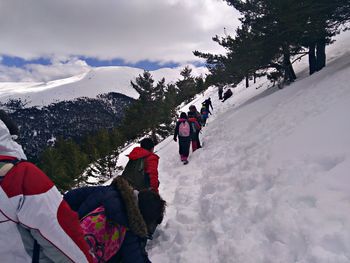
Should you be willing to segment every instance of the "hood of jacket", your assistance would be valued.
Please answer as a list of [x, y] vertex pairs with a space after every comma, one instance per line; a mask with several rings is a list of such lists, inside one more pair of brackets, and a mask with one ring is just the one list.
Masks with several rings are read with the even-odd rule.
[[0, 120], [0, 155], [10, 156], [15, 157], [19, 159], [27, 159], [25, 155], [21, 146], [13, 140], [8, 129], [4, 123]]
[[147, 237], [148, 233], [147, 226], [138, 207], [138, 203], [137, 199], [134, 194], [134, 192], [132, 188], [126, 180], [119, 175], [113, 182], [113, 186], [117, 188], [124, 202], [127, 214], [129, 226], [130, 230], [138, 236], [143, 237]]
[[149, 151], [141, 147], [136, 147], [130, 152], [129, 156], [128, 154], [129, 159], [134, 160], [141, 158], [147, 157], [151, 155], [154, 155], [158, 157], [157, 155], [152, 152]]

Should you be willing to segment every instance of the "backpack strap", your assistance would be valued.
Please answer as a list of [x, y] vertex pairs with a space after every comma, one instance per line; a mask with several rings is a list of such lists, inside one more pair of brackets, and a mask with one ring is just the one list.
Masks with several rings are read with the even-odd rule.
[[12, 168], [13, 166], [14, 168], [14, 165], [10, 163], [1, 163], [0, 166], [1, 167], [0, 170], [0, 177], [4, 177]]
[[23, 160], [16, 159], [12, 160], [8, 160], [9, 159], [5, 160], [0, 160], [0, 182], [1, 182], [7, 173], [17, 164]]
[[32, 263], [39, 263], [40, 247], [40, 246], [37, 241], [38, 240], [34, 240], [33, 254], [32, 257]]

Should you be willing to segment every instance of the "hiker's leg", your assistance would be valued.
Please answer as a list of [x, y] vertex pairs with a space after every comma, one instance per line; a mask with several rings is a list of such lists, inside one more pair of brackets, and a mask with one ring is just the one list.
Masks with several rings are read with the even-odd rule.
[[186, 157], [186, 161], [189, 155], [190, 149], [191, 140], [189, 136], [187, 139], [186, 137], [186, 140], [184, 144], [185, 144], [184, 155]]
[[192, 143], [192, 150], [193, 152], [197, 150], [198, 148], [198, 144], [197, 140], [193, 140]]
[[201, 143], [200, 142], [199, 135], [200, 131], [197, 131], [197, 137], [196, 135], [197, 143], [197, 148], [201, 148]]

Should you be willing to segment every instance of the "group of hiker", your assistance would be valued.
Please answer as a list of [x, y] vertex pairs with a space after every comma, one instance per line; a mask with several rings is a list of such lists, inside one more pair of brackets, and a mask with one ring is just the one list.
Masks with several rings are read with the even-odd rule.
[[166, 204], [159, 194], [158, 167], [159, 158], [154, 152], [154, 142], [149, 138], [142, 139], [139, 147], [135, 147], [129, 155], [129, 161], [122, 175], [115, 178], [110, 185], [84, 187], [71, 190], [62, 195], [51, 180], [37, 166], [26, 160], [26, 156], [22, 148], [15, 140], [18, 134], [18, 130], [8, 117], [0, 111], [0, 252], [1, 262], [73, 262], [80, 263], [89, 262], [93, 263], [102, 262], [144, 263], [150, 262], [145, 248], [147, 240], [151, 238], [156, 228], [163, 220]]
[[175, 142], [179, 142], [179, 149], [180, 159], [183, 164], [188, 164], [188, 160], [191, 144], [193, 152], [202, 147], [200, 142], [199, 135], [203, 127], [205, 127], [208, 118], [211, 113], [210, 108], [213, 110], [211, 99], [210, 97], [203, 102], [199, 113], [195, 105], [190, 105], [187, 115], [185, 111], [180, 113], [180, 118], [177, 120], [173, 138]]
[[[145, 138], [140, 141], [140, 146], [135, 147], [128, 156], [129, 160], [122, 174], [114, 179], [109, 185], [81, 187], [68, 191], [62, 195], [45, 173], [32, 163], [28, 161], [22, 148], [16, 141], [19, 131], [17, 127], [4, 111], [0, 110], [0, 257], [3, 262], [29, 262], [33, 263], [52, 262], [103, 263], [101, 262], [145, 263], [150, 262], [146, 249], [147, 240], [151, 239], [158, 225], [162, 222], [165, 212], [166, 203], [159, 194], [158, 166], [159, 156], [154, 153], [155, 144], [151, 138]], [[187, 164], [191, 145], [193, 152], [202, 147], [199, 138], [200, 131], [205, 125], [213, 107], [209, 97], [202, 104], [199, 112], [195, 105], [191, 105], [188, 112], [181, 112], [174, 133], [174, 140], [178, 141], [180, 158], [183, 164]]]

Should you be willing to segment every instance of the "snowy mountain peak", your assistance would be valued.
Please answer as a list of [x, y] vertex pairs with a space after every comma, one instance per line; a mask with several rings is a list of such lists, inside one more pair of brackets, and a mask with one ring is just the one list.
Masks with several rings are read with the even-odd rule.
[[[130, 86], [130, 81], [134, 80], [138, 75], [143, 73], [143, 70], [138, 68], [114, 66], [112, 67], [104, 67], [92, 68], [88, 71], [72, 77], [47, 82], [35, 83], [30, 82], [12, 83], [0, 83], [0, 102], [6, 102], [9, 98], [14, 99], [20, 98], [28, 102], [27, 106], [44, 106], [53, 103], [65, 100], [71, 100], [80, 97], [85, 97], [94, 98], [99, 94], [111, 92], [117, 92], [136, 99], [140, 95]], [[180, 78], [180, 72], [182, 68], [165, 68], [150, 72], [156, 81], [165, 78], [167, 82], [173, 82]], [[198, 68], [193, 67], [193, 76], [206, 75], [207, 69], [203, 67]]]

